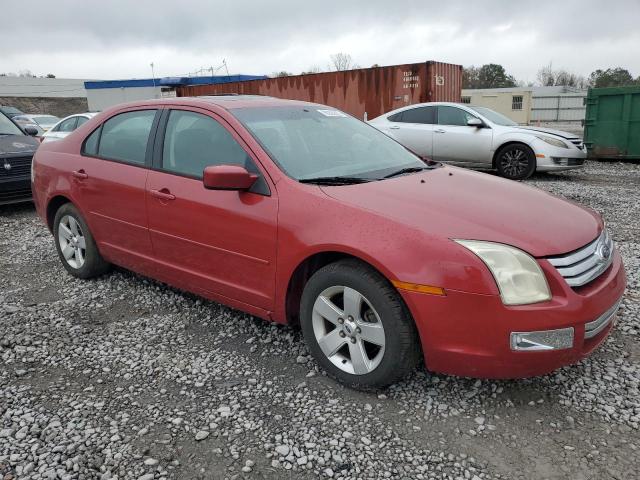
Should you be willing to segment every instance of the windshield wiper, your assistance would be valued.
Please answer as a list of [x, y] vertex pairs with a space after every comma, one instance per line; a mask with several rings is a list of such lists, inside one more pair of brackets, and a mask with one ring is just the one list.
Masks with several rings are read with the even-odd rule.
[[381, 177], [385, 179], [390, 178], [401, 175], [410, 173], [414, 173], [433, 168], [434, 167], [428, 167], [424, 166], [426, 167], [409, 167], [403, 168], [394, 172], [383, 177]]
[[301, 183], [306, 183], [328, 185], [344, 185], [364, 183], [372, 181], [373, 179], [364, 178], [360, 177], [336, 176], [329, 176], [325, 177], [321, 177], [300, 179], [298, 181]]

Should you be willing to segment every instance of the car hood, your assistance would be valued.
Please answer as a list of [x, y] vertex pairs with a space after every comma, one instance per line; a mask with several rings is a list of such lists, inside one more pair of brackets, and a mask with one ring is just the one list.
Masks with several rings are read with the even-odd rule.
[[30, 136], [20, 135], [0, 135], [0, 156], [10, 156], [13, 154], [27, 154], [35, 152], [39, 145], [39, 141]]
[[326, 194], [339, 201], [386, 217], [404, 225], [421, 230], [427, 235], [441, 238], [483, 240], [497, 242], [515, 246], [537, 257], [566, 253], [586, 245], [598, 236], [603, 227], [602, 218], [591, 210], [533, 187], [487, 174], [451, 167], [441, 167], [436, 169], [385, 180], [352, 185], [321, 187]]
[[542, 127], [524, 126], [513, 127], [516, 129], [525, 130], [536, 132], [551, 134], [566, 139], [572, 139], [579, 138], [578, 135], [563, 131], [549, 128]]

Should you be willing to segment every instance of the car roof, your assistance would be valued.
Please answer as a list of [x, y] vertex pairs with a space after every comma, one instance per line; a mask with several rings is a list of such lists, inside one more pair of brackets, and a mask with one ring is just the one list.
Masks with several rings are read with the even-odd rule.
[[206, 107], [211, 105], [215, 105], [227, 110], [254, 107], [308, 106], [326, 106], [324, 105], [296, 100], [288, 100], [268, 96], [254, 95], [214, 95], [212, 96], [190, 97], [180, 97], [133, 102], [125, 104], [117, 105], [120, 107], [171, 105], [193, 106]]

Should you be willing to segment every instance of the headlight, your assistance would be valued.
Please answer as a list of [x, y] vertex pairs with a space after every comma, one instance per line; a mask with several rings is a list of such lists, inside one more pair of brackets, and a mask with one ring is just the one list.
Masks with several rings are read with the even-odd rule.
[[507, 305], [520, 305], [541, 302], [551, 299], [551, 294], [544, 274], [538, 264], [531, 256], [519, 249], [506, 245], [492, 242], [468, 240], [454, 240], [458, 243], [473, 252], [487, 265], [493, 276], [500, 291], [503, 303]]
[[558, 139], [552, 137], [542, 136], [536, 136], [536, 138], [556, 147], [568, 149], [569, 147], [566, 143]]

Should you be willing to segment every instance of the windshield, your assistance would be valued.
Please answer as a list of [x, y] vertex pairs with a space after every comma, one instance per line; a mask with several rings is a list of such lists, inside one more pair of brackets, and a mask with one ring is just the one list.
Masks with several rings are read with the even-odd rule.
[[490, 121], [498, 125], [505, 126], [517, 126], [518, 124], [507, 117], [486, 107], [472, 106], [467, 105], [467, 107], [475, 111], [485, 117]]
[[23, 135], [23, 133], [12, 121], [7, 118], [4, 114], [0, 113], [0, 135]]
[[53, 125], [59, 121], [60, 120], [58, 117], [47, 115], [37, 115], [31, 117], [32, 121], [33, 121], [40, 125], [47, 126]]
[[342, 112], [329, 107], [301, 105], [297, 106], [245, 108], [231, 110], [233, 115], [241, 121], [285, 173], [297, 180], [307, 180], [322, 177], [356, 177], [364, 179], [379, 179], [402, 168], [426, 168], [425, 163], [402, 146], [374, 128]]

